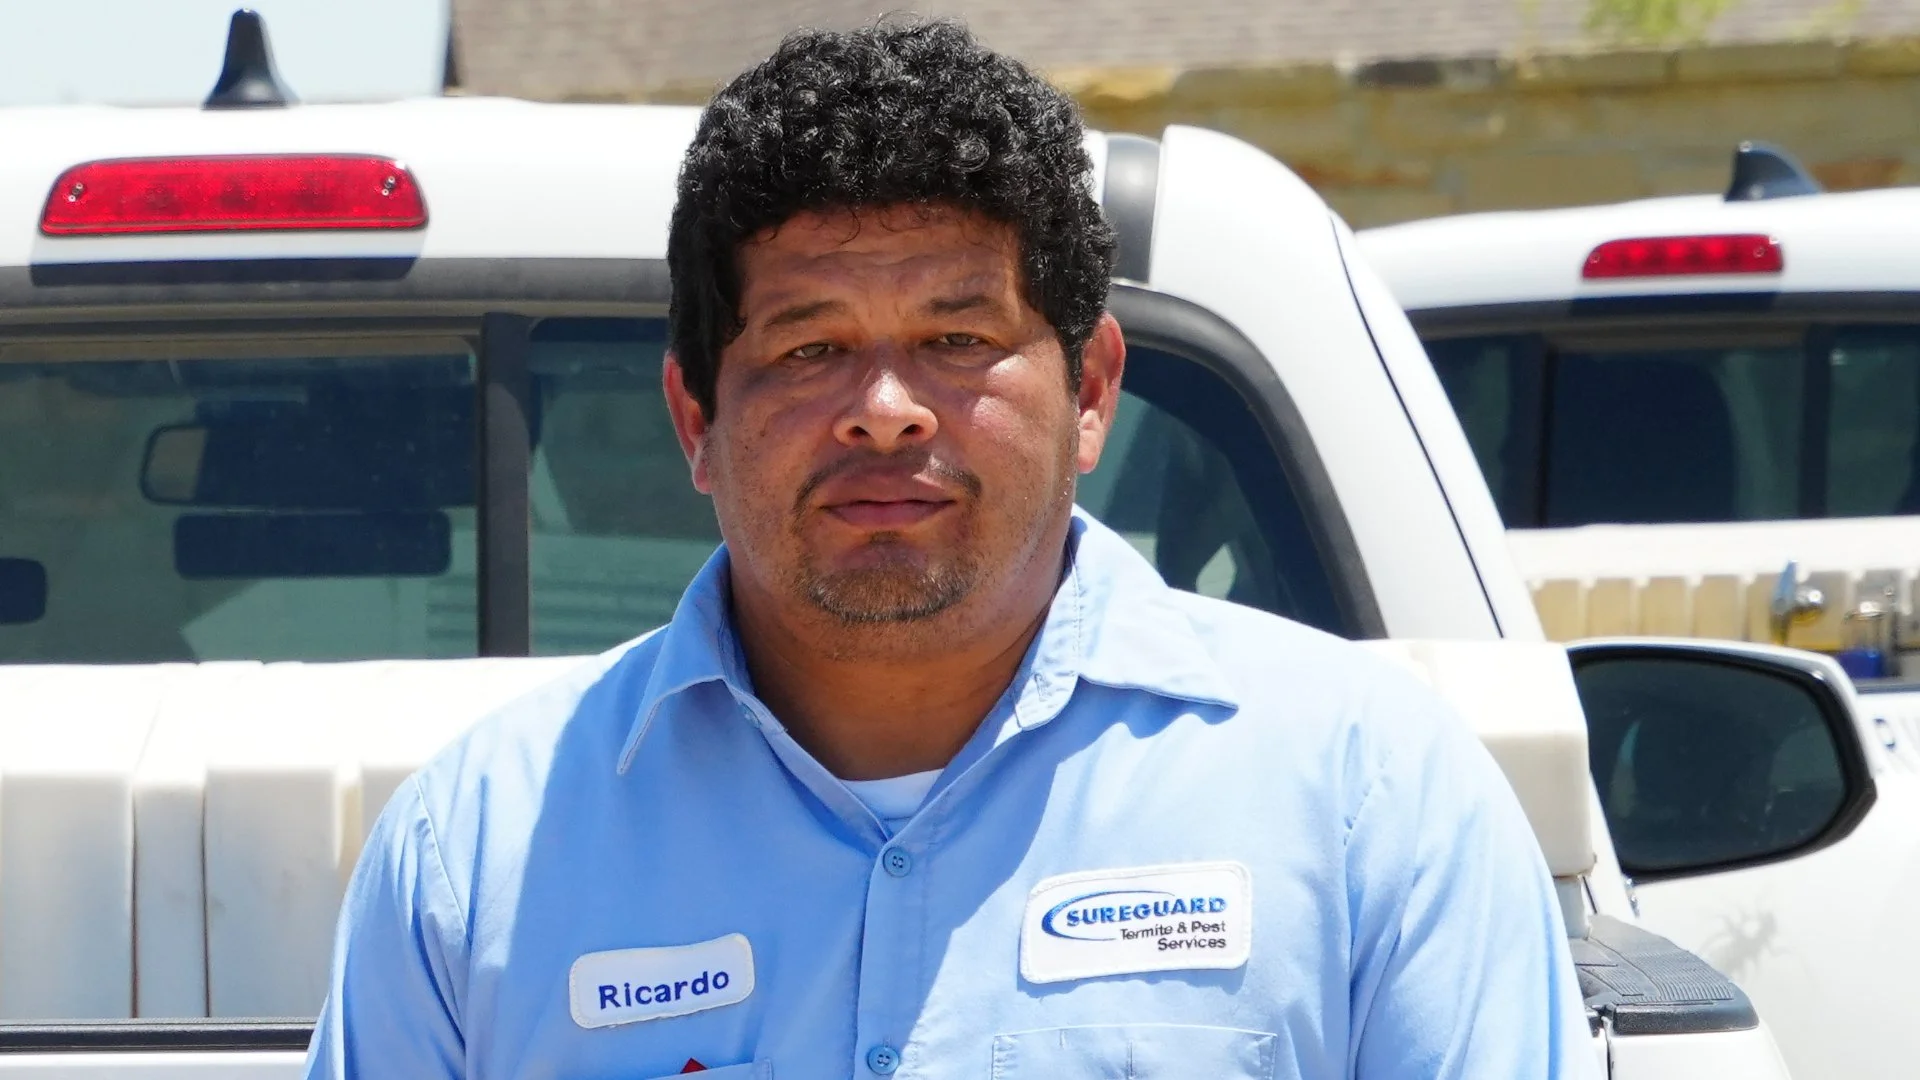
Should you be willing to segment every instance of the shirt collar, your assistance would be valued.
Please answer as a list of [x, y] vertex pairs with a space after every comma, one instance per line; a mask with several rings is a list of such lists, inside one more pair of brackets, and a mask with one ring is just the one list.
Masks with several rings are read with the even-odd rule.
[[713, 553], [684, 592], [668, 624], [658, 632], [659, 645], [641, 698], [638, 713], [622, 750], [617, 769], [624, 775], [631, 763], [641, 741], [664, 702], [700, 684], [722, 682], [741, 701], [751, 695], [751, 682], [733, 629], [730, 598], [730, 561], [724, 544]]
[[1078, 670], [1081, 678], [1104, 686], [1145, 691], [1167, 697], [1234, 708], [1240, 704], [1231, 684], [1192, 625], [1189, 606], [1140, 553], [1119, 534], [1076, 508], [1070, 544], [1070, 571], [1048, 621], [1052, 624], [1068, 587], [1077, 591]]
[[[1239, 704], [1229, 682], [1193, 628], [1184, 609], [1150, 563], [1117, 534], [1076, 507], [1069, 533], [1068, 566], [1040, 631], [1010, 689], [1012, 727], [1036, 728], [1060, 713], [1080, 679], [1108, 687], [1140, 690], [1166, 697], [1233, 708]], [[617, 768], [625, 773], [649, 727], [667, 700], [703, 683], [722, 682], [743, 703], [751, 697], [751, 683], [731, 620], [729, 555], [723, 544], [688, 585], [668, 625], [659, 632], [660, 644]]]

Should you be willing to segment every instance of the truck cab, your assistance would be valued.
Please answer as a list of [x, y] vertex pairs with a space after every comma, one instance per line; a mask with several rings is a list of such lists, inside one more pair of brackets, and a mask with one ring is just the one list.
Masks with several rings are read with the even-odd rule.
[[1920, 270], [1909, 254], [1920, 235], [1920, 187], [1827, 194], [1784, 149], [1749, 142], [1736, 149], [1727, 192], [1555, 210], [1461, 215], [1366, 231], [1360, 245], [1411, 315], [1488, 478], [1550, 635], [1558, 639], [1633, 633], [1772, 641], [1836, 654], [1865, 690], [1897, 694], [1920, 674]]
[[[1825, 727], [1751, 702], [1651, 739], [1631, 721], [1635, 689], [1613, 679], [1586, 680], [1593, 777], [1647, 923], [1731, 973], [1761, 1004], [1797, 1074], [1902, 1076], [1920, 1049], [1886, 1024], [1881, 1004], [1913, 957], [1902, 948], [1904, 896], [1919, 863], [1910, 823], [1920, 729], [1920, 347], [1920, 188], [1825, 193], [1784, 149], [1749, 142], [1736, 149], [1726, 192], [1589, 207], [1451, 216], [1362, 232], [1359, 247], [1407, 310], [1499, 504], [1511, 552], [1551, 639], [1580, 643], [1573, 654], [1630, 652], [1631, 637], [1747, 641], [1746, 655], [1785, 657], [1778, 643], [1832, 657], [1803, 671], [1848, 690], [1853, 716]], [[1681, 848], [1719, 850], [1716, 867], [1677, 868], [1665, 862]], [[1874, 776], [1874, 800], [1850, 805], [1862, 774]]]

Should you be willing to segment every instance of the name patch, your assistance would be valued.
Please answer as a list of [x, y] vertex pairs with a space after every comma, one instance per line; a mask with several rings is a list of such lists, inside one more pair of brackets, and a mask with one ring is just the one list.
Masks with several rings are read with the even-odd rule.
[[1081, 872], [1044, 879], [1031, 891], [1021, 929], [1020, 975], [1031, 983], [1049, 983], [1105, 976], [1174, 970], [1231, 969], [1245, 965], [1251, 953], [1252, 902], [1250, 875], [1245, 866], [1231, 861]]
[[572, 1017], [584, 1029], [679, 1016], [735, 1004], [749, 997], [755, 985], [751, 945], [746, 937], [738, 933], [691, 945], [604, 951], [579, 956], [570, 970], [570, 1000]]

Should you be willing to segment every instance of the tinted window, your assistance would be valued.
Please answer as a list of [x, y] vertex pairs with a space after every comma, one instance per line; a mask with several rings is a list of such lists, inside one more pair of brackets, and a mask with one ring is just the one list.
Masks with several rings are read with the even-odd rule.
[[73, 354], [15, 344], [0, 352], [0, 557], [14, 562], [6, 580], [40, 587], [40, 611], [15, 602], [3, 605], [39, 617], [0, 624], [0, 662], [471, 655], [474, 648], [472, 419], [473, 360], [459, 339], [325, 347], [148, 345]]
[[1797, 516], [1803, 367], [1798, 347], [1561, 351], [1551, 372], [1542, 524], [1568, 526], [1607, 522], [1647, 523], [1770, 520]]
[[1809, 687], [1786, 676], [1717, 661], [1624, 658], [1581, 664], [1577, 673], [1579, 693], [1588, 719], [1591, 769], [1623, 869], [1642, 874], [1690, 870], [1787, 852], [1815, 840], [1837, 818], [1849, 794], [1836, 738]]
[[[148, 661], [233, 658], [328, 659], [473, 655], [476, 650], [476, 359], [463, 338], [204, 349], [172, 340], [72, 356], [11, 344], [0, 355], [0, 661]], [[535, 325], [530, 340], [532, 641], [538, 654], [600, 651], [668, 621], [682, 590], [720, 540], [709, 501], [693, 489], [660, 392], [661, 320], [552, 318]], [[1265, 608], [1337, 632], [1351, 632], [1273, 443], [1250, 406], [1203, 362], [1142, 346], [1132, 351], [1117, 426], [1099, 470], [1083, 479], [1082, 504], [1120, 530], [1176, 586]]]
[[1539, 489], [1537, 461], [1540, 453], [1540, 429], [1543, 412], [1538, 389], [1544, 365], [1539, 340], [1521, 335], [1433, 341], [1427, 345], [1434, 368], [1455, 411], [1503, 516], [1509, 525], [1529, 524], [1537, 518]]
[[535, 326], [530, 360], [540, 424], [532, 471], [533, 646], [538, 654], [574, 654], [601, 651], [668, 621], [684, 588], [721, 540], [709, 500], [692, 487], [686, 462], [669, 419], [661, 385], [665, 327], [661, 321], [624, 319], [549, 319]]
[[1510, 527], [1626, 523], [1746, 521], [1920, 513], [1920, 327], [1818, 327], [1782, 330], [1760, 343], [1594, 346], [1535, 333], [1429, 340], [1429, 353]]
[[1203, 364], [1167, 351], [1130, 346], [1116, 426], [1098, 468], [1080, 481], [1079, 504], [1124, 535], [1175, 587], [1272, 611], [1335, 633], [1351, 634], [1337, 604], [1331, 575], [1317, 550], [1303, 510], [1269, 438], [1246, 401]]
[[1826, 464], [1827, 509], [1831, 517], [1920, 514], [1920, 327], [1844, 329], [1836, 333], [1823, 358], [1831, 381], [1828, 422], [1830, 438]]
[[[710, 503], [693, 489], [661, 395], [659, 369], [664, 349], [664, 327], [656, 321], [550, 319], [534, 328], [532, 360], [540, 424], [533, 474], [534, 648], [539, 653], [574, 653], [607, 648], [668, 620], [681, 591], [719, 541]], [[1331, 585], [1275, 453], [1248, 405], [1204, 365], [1161, 350], [1132, 348], [1116, 425], [1098, 470], [1082, 479], [1079, 503], [1119, 531], [1178, 587], [1279, 612], [1337, 632], [1343, 628]]]

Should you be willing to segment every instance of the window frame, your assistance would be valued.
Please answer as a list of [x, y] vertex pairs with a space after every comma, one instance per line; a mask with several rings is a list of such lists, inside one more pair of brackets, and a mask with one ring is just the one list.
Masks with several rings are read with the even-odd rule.
[[1140, 286], [1115, 281], [1107, 305], [1129, 342], [1182, 357], [1216, 375], [1249, 406], [1303, 511], [1303, 517], [1340, 614], [1342, 636], [1361, 640], [1388, 636], [1371, 581], [1337, 493], [1297, 407], [1276, 370], [1254, 344], [1223, 318], [1199, 305]]

